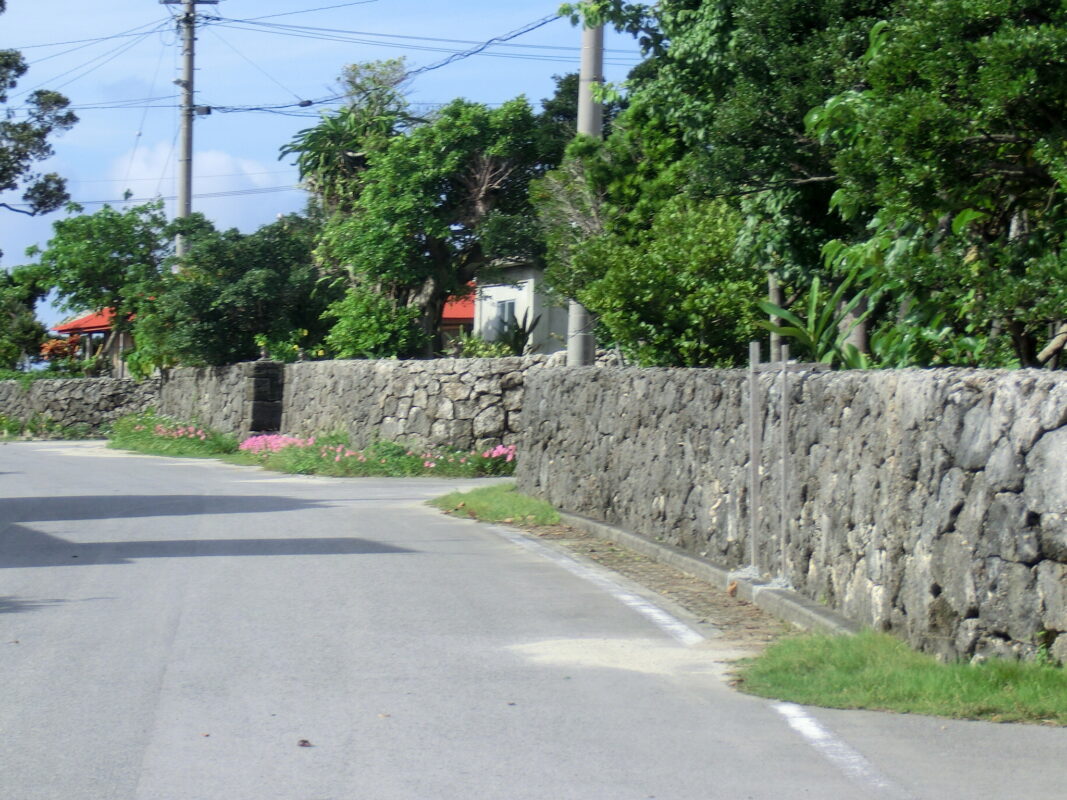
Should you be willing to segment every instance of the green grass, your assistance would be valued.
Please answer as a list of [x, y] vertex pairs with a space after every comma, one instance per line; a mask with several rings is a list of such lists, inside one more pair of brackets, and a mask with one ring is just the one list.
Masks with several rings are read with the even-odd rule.
[[64, 426], [48, 416], [35, 414], [27, 420], [17, 419], [0, 414], [0, 441], [8, 441], [20, 439], [82, 439], [93, 438], [88, 425], [76, 425]]
[[461, 516], [468, 516], [488, 522], [520, 523], [538, 525], [551, 525], [560, 523], [559, 516], [553, 507], [544, 501], [516, 492], [514, 484], [509, 483], [480, 488], [466, 492], [454, 492], [431, 501], [430, 504], [449, 513]]
[[1067, 725], [1067, 670], [1046, 664], [993, 659], [981, 664], [957, 663], [945, 664], [913, 650], [888, 634], [865, 632], [853, 637], [811, 634], [785, 638], [772, 645], [758, 657], [743, 662], [738, 673], [740, 690], [748, 693], [808, 705], [848, 709], [868, 709], [923, 714], [952, 718]]
[[514, 447], [499, 447], [483, 452], [471, 452], [439, 447], [433, 448], [415, 447], [396, 442], [378, 441], [362, 449], [353, 449], [346, 434], [338, 434], [305, 438], [270, 434], [253, 436], [239, 444], [234, 437], [217, 433], [201, 426], [183, 422], [149, 412], [120, 419], [113, 427], [110, 446], [155, 455], [213, 457], [237, 464], [258, 466], [279, 472], [340, 477], [475, 477], [512, 474], [514, 467]]
[[234, 437], [218, 433], [194, 424], [186, 424], [150, 411], [118, 419], [114, 424], [110, 436], [109, 447], [156, 455], [191, 457], [212, 457], [237, 451], [237, 442]]

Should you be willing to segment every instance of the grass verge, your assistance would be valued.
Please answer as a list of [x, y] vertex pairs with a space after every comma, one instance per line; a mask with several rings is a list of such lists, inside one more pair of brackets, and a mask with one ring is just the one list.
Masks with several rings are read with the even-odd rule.
[[196, 457], [213, 457], [237, 452], [238, 445], [235, 438], [209, 430], [197, 425], [180, 423], [170, 418], [158, 415], [151, 411], [122, 418], [114, 423], [109, 439], [109, 447], [134, 451], [152, 455]]
[[517, 523], [533, 525], [554, 525], [560, 523], [559, 515], [552, 506], [541, 500], [517, 492], [513, 483], [477, 488], [467, 492], [453, 492], [430, 501], [431, 505], [456, 516], [467, 516], [488, 522]]
[[476, 477], [513, 474], [516, 447], [501, 445], [482, 452], [467, 452], [443, 447], [429, 448], [415, 447], [396, 442], [378, 441], [362, 449], [354, 449], [345, 434], [303, 438], [274, 434], [262, 434], [249, 437], [239, 444], [234, 437], [218, 433], [198, 425], [181, 422], [150, 412], [119, 419], [113, 427], [109, 446], [153, 455], [211, 457], [242, 465], [252, 465], [279, 472], [338, 477]]
[[[35, 414], [27, 420], [21, 420], [0, 414], [0, 440], [7, 441], [26, 439], [64, 439], [69, 440], [94, 438], [89, 426], [81, 424], [77, 425], [64, 426], [47, 416]], [[100, 438], [97, 434], [95, 438]]]
[[882, 710], [963, 719], [1067, 725], [1067, 670], [1046, 664], [993, 659], [981, 664], [958, 663], [944, 664], [926, 655], [914, 651], [902, 642], [887, 634], [868, 631], [852, 637], [811, 634], [784, 638], [753, 659], [741, 663], [737, 671], [738, 687], [746, 693], [803, 704], [834, 708]]

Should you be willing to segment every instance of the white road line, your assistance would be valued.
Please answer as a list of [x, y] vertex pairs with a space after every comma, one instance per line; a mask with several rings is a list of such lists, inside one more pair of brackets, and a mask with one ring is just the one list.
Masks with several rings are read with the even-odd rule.
[[673, 638], [687, 646], [696, 645], [706, 640], [704, 636], [661, 608], [624, 588], [612, 579], [608, 573], [581, 563], [567, 555], [556, 551], [518, 533], [502, 527], [492, 527], [494, 532], [515, 544], [550, 560], [575, 575], [594, 584], [608, 593], [620, 602], [646, 617], [658, 627]]
[[779, 702], [772, 704], [772, 708], [785, 718], [790, 727], [799, 734], [828, 760], [855, 782], [879, 791], [882, 795], [900, 800], [912, 800], [913, 796], [881, 774], [867, 759], [833, 734], [801, 707], [793, 703]]
[[[787, 722], [791, 728], [799, 734], [815, 749], [853, 781], [894, 800], [914, 800], [913, 796], [883, 775], [863, 756], [824, 727], [801, 707], [792, 703], [779, 702], [771, 705]], [[645, 599], [627, 590], [613, 580], [608, 571], [594, 568], [512, 530], [501, 527], [492, 527], [494, 532], [518, 546], [550, 560], [575, 575], [594, 584], [647, 618], [673, 638], [685, 645], [692, 646], [705, 641], [705, 637], [672, 615]]]

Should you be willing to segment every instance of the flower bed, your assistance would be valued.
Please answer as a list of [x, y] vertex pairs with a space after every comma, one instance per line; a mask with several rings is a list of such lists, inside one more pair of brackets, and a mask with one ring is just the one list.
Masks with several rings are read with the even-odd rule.
[[276, 434], [261, 434], [250, 437], [240, 444], [239, 450], [268, 468], [288, 472], [354, 477], [363, 476], [417, 476], [470, 477], [512, 474], [514, 470], [515, 446], [502, 446], [479, 453], [445, 448], [411, 448], [401, 443], [379, 441], [362, 450], [353, 449], [345, 438], [337, 436], [300, 438]]

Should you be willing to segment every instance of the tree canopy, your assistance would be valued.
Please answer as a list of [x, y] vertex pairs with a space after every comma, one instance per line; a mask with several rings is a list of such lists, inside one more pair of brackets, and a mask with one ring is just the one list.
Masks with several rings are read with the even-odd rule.
[[[664, 185], [653, 180], [636, 181], [629, 198], [617, 191], [629, 173], [654, 170], [691, 197], [723, 197], [741, 213], [734, 258], [784, 279], [787, 305], [810, 309], [831, 302], [866, 311], [860, 316], [871, 329], [870, 354], [852, 364], [901, 365], [951, 363], [1001, 365], [1050, 363], [1067, 335], [1062, 248], [1066, 22], [1063, 4], [1054, 0], [722, 0], [665, 0], [652, 4], [594, 0], [563, 8], [590, 23], [608, 22], [637, 34], [649, 58], [628, 84], [632, 118], [595, 152], [578, 153], [551, 197], [595, 200], [600, 227], [618, 235], [626, 225], [638, 233], [654, 224]], [[646, 153], [657, 135], [679, 147], [658, 161], [627, 157], [620, 137], [630, 135]], [[557, 245], [562, 273], [590, 281]]]
[[[0, 202], [0, 208], [32, 215], [55, 210], [69, 199], [64, 180], [56, 173], [34, 172], [35, 165], [53, 155], [50, 137], [73, 126], [78, 119], [68, 108], [70, 102], [62, 95], [51, 90], [35, 89], [20, 100], [21, 109], [7, 108], [0, 119], [0, 191], [21, 190], [26, 209]], [[0, 50], [0, 105], [8, 103], [9, 93], [17, 87], [19, 79], [29, 70], [25, 60], [17, 50]], [[0, 0], [0, 15], [6, 10], [6, 1]]]
[[[318, 126], [302, 132], [282, 152], [294, 155], [309, 188], [318, 193], [328, 214], [315, 254], [323, 274], [334, 276], [360, 296], [332, 308], [336, 325], [354, 335], [365, 328], [350, 316], [367, 311], [368, 293], [380, 294], [396, 311], [394, 315], [417, 325], [422, 333], [388, 338], [405, 344], [393, 355], [411, 355], [417, 346], [424, 354], [435, 350], [434, 338], [447, 297], [467, 293], [469, 282], [507, 264], [538, 263], [543, 249], [541, 233], [535, 223], [528, 192], [530, 181], [558, 162], [574, 118], [557, 102], [539, 116], [522, 97], [495, 107], [455, 99], [425, 120], [416, 119], [396, 89], [399, 83], [396, 63], [352, 67], [346, 73], [351, 85], [361, 86], [346, 107], [325, 116]], [[338, 352], [380, 352], [381, 343], [373, 339], [341, 347], [340, 330], [330, 339]], [[560, 93], [576, 92], [576, 84], [559, 78]]]

